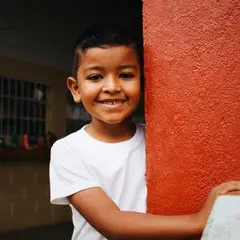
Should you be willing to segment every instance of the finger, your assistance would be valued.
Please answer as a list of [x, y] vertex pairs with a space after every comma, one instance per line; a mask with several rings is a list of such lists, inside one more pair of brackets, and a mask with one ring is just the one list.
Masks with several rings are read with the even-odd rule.
[[240, 182], [238, 181], [233, 181], [229, 182], [221, 186], [220, 187], [218, 190], [219, 194], [225, 194], [229, 192], [238, 191], [240, 191]]
[[236, 190], [238, 191], [233, 191], [226, 194], [230, 195], [236, 195], [240, 196], [240, 191]]

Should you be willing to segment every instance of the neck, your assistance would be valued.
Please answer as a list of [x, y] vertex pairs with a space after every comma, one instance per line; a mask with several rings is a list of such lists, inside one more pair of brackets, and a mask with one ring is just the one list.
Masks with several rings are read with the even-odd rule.
[[92, 121], [85, 129], [91, 136], [98, 140], [110, 143], [115, 143], [128, 140], [133, 137], [136, 131], [136, 126], [132, 121], [130, 117], [122, 122], [117, 124], [108, 124], [103, 122], [92, 120]]

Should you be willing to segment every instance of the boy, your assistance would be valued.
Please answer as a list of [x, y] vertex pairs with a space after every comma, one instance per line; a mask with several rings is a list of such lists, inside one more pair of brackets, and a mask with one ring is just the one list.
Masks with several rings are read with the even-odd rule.
[[195, 237], [201, 234], [213, 203], [217, 195], [240, 189], [240, 183], [236, 181], [222, 184], [212, 191], [205, 205], [199, 213], [181, 216], [159, 216], [146, 214], [146, 202], [147, 190], [145, 180], [145, 149], [144, 126], [134, 124], [131, 119], [131, 115], [138, 105], [141, 91], [140, 81], [141, 77], [141, 60], [136, 43], [123, 31], [114, 27], [95, 27], [86, 32], [80, 40], [75, 49], [74, 55], [73, 76], [66, 80], [75, 102], [82, 103], [92, 118], [92, 122], [78, 131], [56, 142], [52, 148], [50, 168], [51, 202], [55, 204], [69, 204], [72, 210], [74, 229], [72, 240], [129, 239], [155, 239]]

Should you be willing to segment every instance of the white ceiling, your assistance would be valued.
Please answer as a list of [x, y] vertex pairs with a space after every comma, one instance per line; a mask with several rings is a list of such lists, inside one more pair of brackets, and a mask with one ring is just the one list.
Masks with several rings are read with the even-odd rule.
[[4, 2], [0, 0], [0, 55], [12, 58], [55, 68], [56, 69], [69, 72], [71, 68], [71, 50], [77, 38], [86, 27], [95, 23], [104, 21], [117, 23], [129, 28], [137, 34], [141, 39], [142, 27], [141, 0], [123, 0], [119, 1], [113, 0], [91, 0], [65, 1], [65, 3], [55, 3], [52, 1], [30, 1], [19, 0], [13, 1], [9, 0]]

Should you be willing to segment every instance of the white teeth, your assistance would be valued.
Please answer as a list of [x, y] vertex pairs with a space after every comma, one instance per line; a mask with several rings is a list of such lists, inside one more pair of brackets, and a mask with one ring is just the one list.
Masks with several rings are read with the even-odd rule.
[[113, 105], [122, 103], [124, 101], [104, 101], [101, 103], [108, 105]]

